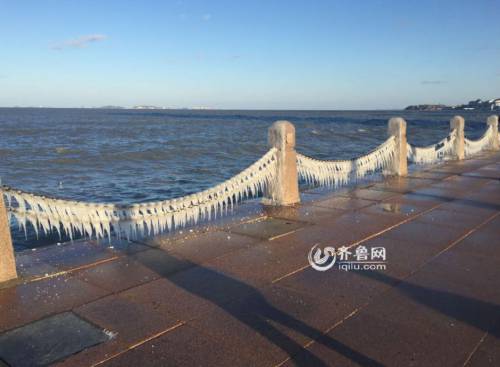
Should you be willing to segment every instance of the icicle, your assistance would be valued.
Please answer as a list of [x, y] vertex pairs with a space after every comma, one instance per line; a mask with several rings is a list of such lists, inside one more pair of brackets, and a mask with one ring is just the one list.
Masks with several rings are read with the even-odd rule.
[[492, 126], [488, 126], [487, 130], [481, 138], [477, 140], [470, 140], [466, 138], [464, 139], [465, 147], [465, 155], [470, 156], [476, 154], [489, 147], [491, 143], [493, 136], [493, 131]]
[[357, 159], [338, 161], [322, 161], [307, 157], [301, 154], [297, 154], [298, 171], [300, 178], [309, 184], [316, 184], [322, 186], [332, 186], [337, 187], [348, 183], [353, 179], [359, 179], [364, 177], [368, 174], [388, 167], [393, 158], [395, 150], [395, 138], [391, 137], [370, 153]]
[[246, 169], [232, 178], [212, 188], [185, 197], [151, 203], [122, 206], [113, 204], [86, 203], [75, 201], [50, 198], [19, 191], [6, 187], [2, 187], [1, 191], [7, 199], [9, 213], [13, 215], [21, 228], [26, 229], [26, 223], [31, 222], [37, 234], [41, 229], [46, 235], [55, 229], [60, 233], [61, 229], [72, 238], [78, 234], [85, 236], [98, 238], [111, 237], [112, 230], [120, 237], [123, 232], [128, 240], [147, 235], [156, 235], [165, 231], [196, 223], [200, 220], [209, 219], [214, 215], [226, 213], [229, 206], [231, 207], [245, 198], [257, 196], [263, 188], [268, 187], [274, 180], [277, 150], [272, 147], [263, 157]]
[[453, 151], [455, 141], [456, 137], [456, 130], [453, 130], [448, 136], [436, 144], [431, 145], [426, 147], [414, 147], [407, 143], [407, 156], [410, 162], [421, 164], [435, 163], [442, 160], [447, 159]]

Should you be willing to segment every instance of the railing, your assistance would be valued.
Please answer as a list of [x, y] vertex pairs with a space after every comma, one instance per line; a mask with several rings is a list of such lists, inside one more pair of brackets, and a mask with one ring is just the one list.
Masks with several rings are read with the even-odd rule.
[[42, 230], [45, 234], [55, 231], [60, 235], [64, 232], [72, 238], [76, 235], [101, 238], [106, 237], [111, 238], [113, 232], [117, 237], [124, 236], [129, 239], [149, 235], [155, 235], [222, 214], [239, 202], [262, 195], [266, 205], [293, 205], [300, 201], [298, 186], [299, 178], [310, 184], [336, 187], [362, 178], [374, 172], [402, 176], [406, 176], [408, 161], [419, 164], [433, 163], [446, 159], [462, 159], [487, 149], [499, 150], [498, 116], [490, 116], [487, 121], [488, 128], [483, 137], [475, 141], [464, 138], [464, 118], [457, 116], [450, 121], [450, 134], [438, 143], [427, 147], [414, 147], [406, 142], [406, 122], [401, 118], [390, 118], [388, 126], [388, 139], [375, 149], [367, 154], [351, 160], [317, 160], [295, 152], [295, 127], [287, 121], [276, 121], [269, 129], [269, 151], [255, 163], [237, 175], [224, 182], [209, 189], [184, 197], [155, 202], [126, 205], [119, 205], [111, 203], [92, 203], [67, 200], [29, 193], [4, 186], [0, 188], [0, 282], [17, 277], [9, 224], [11, 215], [15, 218], [20, 228], [25, 230], [29, 222], [38, 234]]

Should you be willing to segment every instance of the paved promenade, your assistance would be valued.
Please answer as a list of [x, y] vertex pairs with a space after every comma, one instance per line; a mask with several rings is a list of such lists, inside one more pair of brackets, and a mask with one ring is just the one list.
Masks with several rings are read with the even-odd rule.
[[[385, 179], [334, 192], [310, 191], [301, 194], [302, 204], [294, 208], [265, 210], [257, 203], [246, 204], [237, 209], [235, 216], [206, 227], [133, 243], [82, 241], [19, 253], [16, 259], [21, 279], [0, 289], [0, 366], [56, 365], [63, 366], [376, 366], [500, 366], [500, 153], [484, 155], [476, 159], [447, 163], [411, 172], [408, 177]], [[321, 272], [310, 268], [307, 256], [313, 244], [354, 249], [359, 246], [386, 248], [386, 270], [343, 271], [337, 267]]]

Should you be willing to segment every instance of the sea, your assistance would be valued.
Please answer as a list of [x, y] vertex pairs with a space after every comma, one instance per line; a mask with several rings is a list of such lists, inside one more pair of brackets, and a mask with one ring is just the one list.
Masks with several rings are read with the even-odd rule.
[[[449, 133], [449, 121], [457, 112], [466, 119], [466, 137], [479, 138], [485, 130], [488, 112], [462, 111], [341, 111], [201, 110], [152, 110], [112, 109], [0, 108], [0, 179], [2, 184], [32, 192], [76, 200], [122, 203], [146, 202], [178, 197], [205, 189], [233, 176], [257, 160], [268, 150], [267, 137], [269, 125], [278, 120], [288, 120], [296, 126], [297, 152], [320, 159], [348, 159], [362, 155], [387, 140], [387, 122], [391, 117], [400, 116], [408, 122], [407, 135], [410, 143], [420, 146], [434, 144]], [[13, 231], [16, 248], [31, 247], [57, 240], [27, 239]]]

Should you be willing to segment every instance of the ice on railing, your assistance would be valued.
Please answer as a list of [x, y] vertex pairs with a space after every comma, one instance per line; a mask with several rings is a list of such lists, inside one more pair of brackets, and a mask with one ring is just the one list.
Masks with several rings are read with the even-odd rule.
[[420, 164], [424, 164], [435, 163], [442, 160], [447, 158], [453, 153], [457, 132], [456, 130], [453, 130], [448, 136], [437, 143], [426, 147], [417, 147], [407, 144], [407, 157], [409, 161], [415, 163]]
[[480, 139], [476, 140], [470, 140], [466, 138], [464, 140], [464, 148], [466, 156], [470, 156], [478, 153], [487, 148], [491, 145], [493, 136], [493, 129], [491, 125], [489, 125], [486, 131]]
[[220, 184], [206, 190], [191, 195], [164, 201], [126, 205], [90, 203], [52, 198], [33, 194], [2, 186], [1, 190], [5, 196], [10, 215], [14, 216], [21, 230], [26, 230], [27, 222], [31, 223], [37, 234], [42, 231], [46, 234], [55, 231], [61, 235], [63, 231], [72, 238], [77, 234], [99, 238], [110, 237], [113, 231], [118, 236], [124, 235], [129, 239], [150, 235], [154, 235], [189, 224], [194, 224], [203, 219], [208, 219], [232, 208], [234, 204], [248, 198], [255, 197], [264, 191], [269, 191], [275, 181], [276, 163], [276, 148], [272, 148], [260, 159], [252, 165], [237, 175]]
[[323, 186], [337, 186], [349, 183], [352, 180], [359, 179], [373, 172], [386, 169], [392, 162], [395, 152], [396, 143], [393, 135], [390, 138], [370, 153], [359, 158], [350, 160], [319, 160], [308, 157], [301, 154], [297, 154], [297, 167], [300, 178], [310, 184], [315, 184]]

